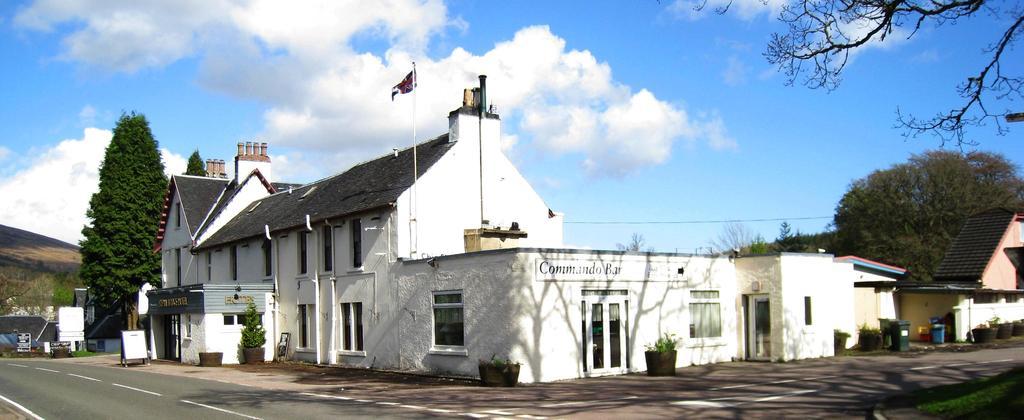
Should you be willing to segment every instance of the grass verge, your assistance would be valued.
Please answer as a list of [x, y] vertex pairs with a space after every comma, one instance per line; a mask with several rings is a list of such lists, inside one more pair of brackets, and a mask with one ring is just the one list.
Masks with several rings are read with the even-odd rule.
[[1024, 368], [1019, 367], [993, 377], [979, 379], [961, 383], [919, 390], [911, 394], [918, 409], [927, 413], [949, 418], [1017, 418], [1024, 410]]

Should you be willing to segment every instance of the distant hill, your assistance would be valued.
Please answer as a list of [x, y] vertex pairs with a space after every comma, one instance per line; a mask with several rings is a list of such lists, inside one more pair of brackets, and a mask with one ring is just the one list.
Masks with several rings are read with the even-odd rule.
[[0, 224], [0, 267], [11, 266], [46, 272], [65, 272], [76, 271], [81, 263], [79, 247], [59, 240], [20, 229], [7, 226]]

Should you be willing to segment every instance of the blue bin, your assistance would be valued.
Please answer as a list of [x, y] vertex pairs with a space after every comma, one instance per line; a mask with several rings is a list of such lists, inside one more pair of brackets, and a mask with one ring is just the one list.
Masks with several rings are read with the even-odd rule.
[[945, 324], [931, 324], [931, 335], [933, 344], [940, 344], [944, 343]]

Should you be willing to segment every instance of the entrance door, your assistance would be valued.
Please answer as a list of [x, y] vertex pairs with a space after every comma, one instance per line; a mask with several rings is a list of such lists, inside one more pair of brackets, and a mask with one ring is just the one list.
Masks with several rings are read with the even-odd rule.
[[164, 358], [171, 360], [180, 360], [180, 333], [181, 329], [180, 320], [180, 314], [171, 314], [165, 316], [165, 323]]
[[747, 315], [747, 354], [749, 359], [760, 360], [770, 360], [771, 356], [771, 333], [770, 310], [769, 298], [765, 295], [756, 295], [752, 296], [748, 296]]
[[589, 376], [624, 373], [629, 370], [628, 343], [628, 299], [625, 290], [584, 290], [581, 308], [583, 322], [582, 335], [583, 339], [581, 349], [584, 356], [583, 365], [584, 372]]

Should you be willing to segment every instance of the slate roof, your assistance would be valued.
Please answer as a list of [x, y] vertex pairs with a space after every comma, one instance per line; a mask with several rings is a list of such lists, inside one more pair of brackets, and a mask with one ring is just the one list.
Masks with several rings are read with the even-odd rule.
[[[271, 231], [280, 231], [304, 225], [307, 214], [312, 222], [346, 215], [381, 207], [394, 202], [412, 183], [413, 149], [408, 148], [399, 152], [397, 156], [389, 154], [357, 165], [341, 173], [294, 189], [289, 193], [287, 189], [253, 202], [208, 239], [199, 245], [198, 249], [205, 249], [264, 234], [264, 225], [269, 225]], [[421, 176], [453, 146], [447, 133], [417, 145], [417, 159], [418, 171]]]
[[85, 332], [85, 339], [118, 338], [121, 336], [121, 327], [123, 324], [121, 313], [117, 312], [118, 313], [108, 314], [92, 324]]
[[0, 333], [13, 333], [14, 331], [31, 333], [33, 339], [37, 339], [46, 327], [48, 322], [43, 316], [0, 316]]
[[983, 273], [1010, 224], [1014, 220], [1015, 212], [1008, 209], [998, 208], [985, 211], [970, 217], [965, 223], [950, 247], [947, 251], [934, 276], [934, 280], [947, 281], [979, 281]]
[[48, 321], [42, 332], [36, 339], [39, 341], [48, 341], [46, 342], [58, 341], [58, 323], [55, 321]]
[[227, 179], [204, 177], [175, 175], [174, 180], [190, 232], [196, 232], [208, 212], [215, 203], [229, 181]]

